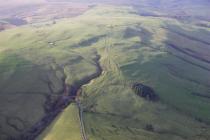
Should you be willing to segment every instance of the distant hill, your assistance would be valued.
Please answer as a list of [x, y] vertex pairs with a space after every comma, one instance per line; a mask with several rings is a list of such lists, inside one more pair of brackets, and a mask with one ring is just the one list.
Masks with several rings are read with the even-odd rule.
[[2, 6], [9, 5], [7, 6], [14, 5], [19, 5], [32, 4], [43, 3], [47, 1], [43, 0], [10, 0], [4, 1], [6, 0], [0, 0], [0, 8]]
[[[210, 0], [120, 0], [116, 1], [110, 0], [46, 0], [49, 2], [82, 2], [96, 4], [100, 3], [111, 4], [130, 5], [134, 6], [140, 13], [145, 13], [145, 12], [150, 15], [153, 15], [158, 13], [161, 15], [166, 15], [172, 17], [180, 17], [185, 19], [188, 18], [194, 18], [199, 19], [206, 20], [210, 21], [210, 15], [207, 13], [210, 13], [210, 8], [209, 10], [210, 4]], [[146, 8], [146, 11], [143, 9]], [[144, 8], [142, 7], [143, 5], [144, 7]]]
[[190, 4], [194, 3], [199, 4], [204, 4], [208, 3], [209, 5], [210, 1], [208, 0], [181, 0], [183, 1], [177, 0], [120, 0], [116, 1], [110, 0], [48, 0], [46, 1], [53, 2], [91, 2], [108, 3], [113, 3], [130, 4], [138, 4], [143, 3], [157, 6], [158, 5], [166, 4], [173, 5], [174, 3], [185, 4]]

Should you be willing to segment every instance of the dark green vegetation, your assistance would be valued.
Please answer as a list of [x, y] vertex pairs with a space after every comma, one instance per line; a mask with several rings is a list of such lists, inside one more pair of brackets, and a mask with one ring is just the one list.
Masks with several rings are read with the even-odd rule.
[[139, 96], [144, 98], [150, 101], [157, 101], [158, 98], [153, 89], [140, 83], [133, 83], [131, 87], [134, 92]]
[[[96, 7], [77, 17], [70, 19], [57, 20], [55, 24], [51, 24], [47, 26], [43, 24], [28, 25], [0, 32], [0, 139], [18, 138], [33, 133], [32, 128], [36, 127], [42, 122], [44, 117], [55, 112], [55, 110], [62, 111], [56, 107], [62, 105], [65, 98], [70, 94], [76, 92], [79, 87], [93, 79], [89, 84], [83, 86], [80, 97], [84, 111], [84, 115], [85, 129], [89, 140], [166, 140], [170, 139], [175, 140], [205, 140], [209, 138], [210, 134], [210, 54], [210, 28], [198, 26], [193, 22], [185, 22], [165, 16], [141, 16], [136, 8], [125, 6], [112, 6], [102, 5]], [[72, 110], [64, 111], [53, 123], [38, 139], [45, 138], [51, 140], [51, 136], [57, 133], [58, 138], [69, 137], [69, 140], [78, 139], [79, 131], [78, 127], [74, 130], [76, 135], [71, 138], [68, 131], [60, 131], [76, 123], [71, 121], [65, 126], [65, 122], [68, 117], [74, 117], [69, 120], [74, 120], [75, 115], [70, 114], [76, 112], [75, 108]], [[131, 85], [134, 83], [140, 83], [146, 87], [151, 95], [155, 94], [158, 98], [158, 102], [152, 102], [140, 97], [132, 90]], [[204, 22], [210, 24], [206, 20]], [[101, 65], [103, 72], [101, 72]]]

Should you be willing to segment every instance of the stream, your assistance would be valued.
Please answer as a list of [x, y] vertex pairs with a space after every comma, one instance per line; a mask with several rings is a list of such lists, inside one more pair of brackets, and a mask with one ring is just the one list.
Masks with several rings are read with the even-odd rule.
[[100, 61], [101, 56], [97, 54], [95, 59], [94, 60], [96, 68], [97, 66], [97, 71], [91, 75], [84, 78], [80, 81], [77, 82], [73, 85], [69, 86], [66, 84], [64, 84], [64, 88], [63, 95], [56, 100], [50, 107], [46, 114], [40, 121], [35, 124], [27, 131], [22, 134], [19, 138], [15, 139], [16, 140], [34, 140], [44, 131], [46, 127], [48, 127], [59, 114], [67, 107], [73, 102], [75, 102], [76, 97], [78, 96], [77, 94], [81, 89], [83, 86], [89, 83], [93, 80], [101, 76], [102, 72], [102, 68], [99, 61]]

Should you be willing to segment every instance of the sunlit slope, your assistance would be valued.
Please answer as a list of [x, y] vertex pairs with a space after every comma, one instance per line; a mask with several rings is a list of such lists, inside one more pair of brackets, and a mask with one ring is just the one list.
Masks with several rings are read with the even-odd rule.
[[80, 39], [85, 37], [74, 34], [80, 25], [76, 25], [68, 21], [64, 21], [54, 26], [47, 26], [43, 25], [38, 27], [27, 26], [5, 31], [0, 33], [0, 108], [0, 139], [4, 139], [16, 137], [28, 130], [34, 125], [38, 123], [44, 116], [52, 111], [52, 107], [57, 98], [63, 95], [65, 88], [65, 84], [69, 86], [79, 83], [84, 79], [95, 73], [97, 69], [95, 65], [95, 61], [97, 53], [95, 49], [78, 48], [74, 46]]
[[[126, 139], [161, 139], [195, 139], [204, 138], [209, 136], [209, 127], [204, 124], [209, 123], [210, 119], [209, 103], [209, 78], [210, 74], [209, 55], [209, 41], [210, 33], [208, 28], [199, 28], [195, 26], [187, 25], [177, 22], [179, 21], [163, 18], [138, 17], [132, 13], [129, 9], [123, 9], [106, 7], [97, 9], [88, 13], [88, 21], [83, 21], [95, 26], [97, 23], [101, 28], [101, 32], [107, 29], [106, 37], [101, 45], [97, 46], [102, 57], [101, 61], [104, 71], [102, 76], [84, 88], [83, 99], [83, 104], [86, 109], [85, 119], [87, 132], [90, 139]], [[134, 94], [130, 87], [133, 82], [138, 82], [146, 84], [153, 88], [160, 98], [160, 102], [152, 103], [144, 100]], [[149, 128], [152, 124], [153, 130]], [[99, 17], [95, 15], [104, 15]]]
[[[168, 140], [169, 138], [175, 140], [191, 140], [204, 139], [209, 137], [210, 131], [208, 124], [210, 121], [210, 104], [209, 100], [210, 96], [210, 78], [209, 49], [210, 29], [206, 28], [201, 28], [188, 24], [184, 24], [175, 20], [164, 18], [144, 17], [134, 14], [137, 12], [130, 7], [99, 6], [94, 8], [83, 15], [73, 19], [66, 19], [58, 22], [54, 25], [47, 26], [43, 25], [31, 26], [27, 26], [16, 29], [5, 31], [0, 33], [0, 78], [0, 92], [0, 97], [1, 125], [6, 129], [2, 129], [1, 137], [4, 138], [10, 135], [17, 135], [27, 129], [40, 119], [46, 113], [43, 107], [48, 98], [53, 102], [54, 97], [58, 97], [62, 94], [64, 82], [70, 85], [78, 82], [85, 77], [92, 74], [96, 71], [96, 65], [94, 61], [97, 54], [101, 56], [100, 63], [103, 69], [103, 74], [98, 78], [94, 80], [83, 88], [83, 93], [81, 98], [84, 109], [85, 107], [84, 118], [85, 126], [87, 134], [90, 140], [133, 140], [137, 139], [146, 140]], [[159, 97], [159, 101], [155, 102], [148, 101], [134, 94], [130, 87], [133, 82], [138, 82], [152, 87]], [[61, 116], [70, 116], [70, 121], [72, 113], [67, 111], [62, 113], [60, 118], [63, 123], [67, 119]], [[60, 133], [56, 136], [61, 137], [68, 136], [68, 130]], [[63, 131], [58, 129], [50, 132], [46, 135], [52, 136], [55, 131]], [[64, 125], [60, 127], [68, 127]]]
[[[182, 24], [174, 20], [163, 18], [140, 17], [133, 14], [132, 9], [128, 8], [104, 7], [98, 7], [81, 16], [74, 22], [81, 22], [84, 26], [92, 25], [84, 29], [82, 25], [83, 32], [80, 34], [90, 34], [80, 42], [92, 42], [77, 46], [88, 48], [91, 46], [96, 49], [101, 56], [100, 62], [103, 68], [103, 74], [89, 84], [83, 87], [82, 103], [85, 109], [84, 114], [84, 119], [87, 136], [90, 140], [131, 140], [135, 139], [146, 140], [168, 140], [169, 138], [175, 140], [184, 140], [189, 139], [193, 140], [209, 138], [210, 129], [207, 123], [209, 123], [209, 87], [207, 84], [209, 81], [209, 66], [208, 62], [209, 44], [209, 29], [200, 28], [189, 25]], [[133, 82], [140, 82], [152, 87], [161, 99], [157, 102], [151, 102], [141, 98], [134, 94], [130, 87]], [[97, 36], [92, 34], [97, 32]], [[94, 39], [99, 37], [100, 35], [100, 39]]]
[[72, 104], [64, 110], [52, 123], [37, 139], [38, 140], [75, 140], [82, 140], [82, 137], [80, 129], [79, 112], [79, 111], [76, 104]]

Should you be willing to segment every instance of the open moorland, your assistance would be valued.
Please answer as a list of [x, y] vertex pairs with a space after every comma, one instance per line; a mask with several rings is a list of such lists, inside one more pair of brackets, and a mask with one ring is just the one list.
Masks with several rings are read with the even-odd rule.
[[[200, 13], [198, 17], [192, 13], [197, 7], [190, 11], [194, 17], [185, 20], [172, 16], [155, 15], [146, 15], [133, 5], [111, 4], [98, 4], [93, 2], [89, 5], [83, 4], [88, 7], [79, 15], [70, 18], [66, 17], [57, 19], [55, 23], [51, 17], [45, 21], [36, 22], [0, 32], [0, 140], [35, 140], [85, 140], [84, 135], [90, 140], [208, 140], [210, 136], [210, 32], [209, 26], [201, 26], [201, 24], [209, 25], [208, 17]], [[152, 95], [144, 96], [134, 90], [134, 85], [142, 85], [149, 88], [156, 97], [153, 101]], [[46, 25], [46, 21], [54, 23]], [[200, 19], [200, 15], [206, 18]]]
[[12, 28], [28, 24], [34, 25], [32, 24], [39, 23], [47, 25], [54, 24], [55, 24], [57, 20], [64, 18], [69, 18], [74, 17], [80, 15], [86, 11], [91, 8], [91, 5], [80, 3], [70, 3], [62, 2], [64, 3], [54, 2], [49, 2], [51, 3], [46, 3], [28, 4], [13, 6], [13, 8], [5, 6], [0, 7], [0, 31], [3, 30]]

